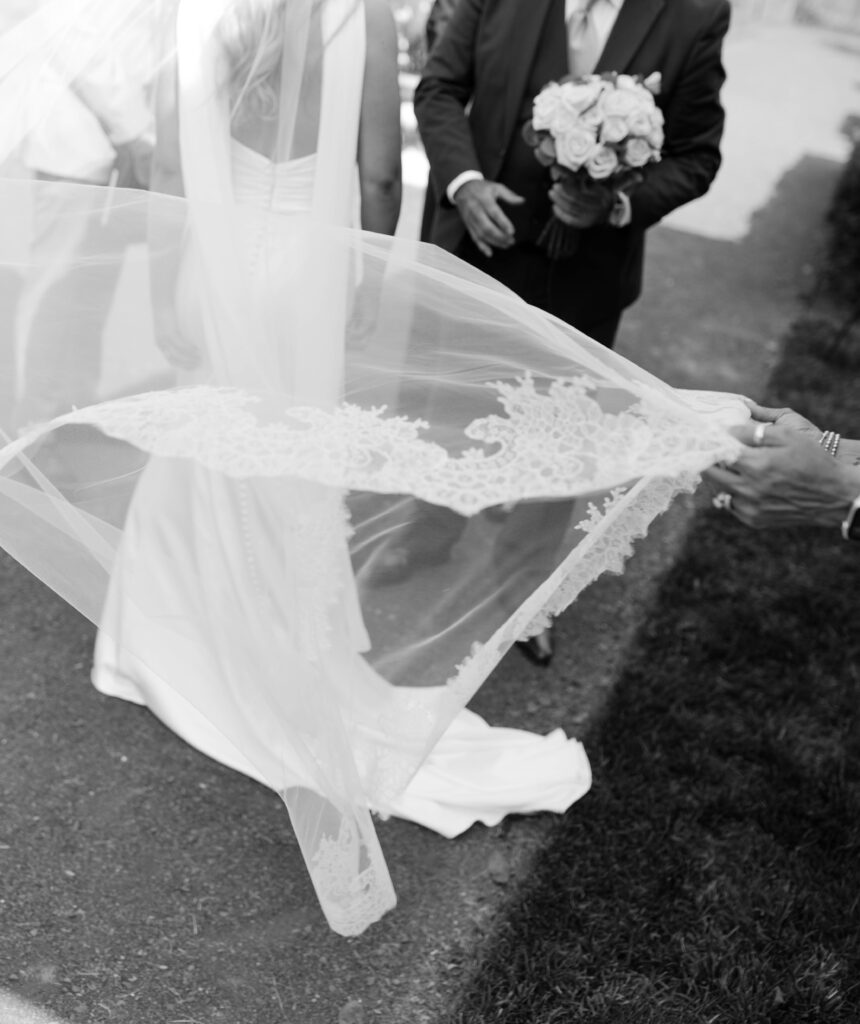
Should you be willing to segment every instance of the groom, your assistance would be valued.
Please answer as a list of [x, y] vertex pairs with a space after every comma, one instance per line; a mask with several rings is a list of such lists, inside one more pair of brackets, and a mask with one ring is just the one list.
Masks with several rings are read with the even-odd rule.
[[[719, 94], [725, 77], [720, 52], [729, 21], [728, 0], [483, 0], [459, 0], [443, 38], [436, 44], [415, 94], [415, 111], [440, 203], [429, 239], [498, 279], [531, 303], [545, 309], [611, 348], [623, 309], [637, 298], [641, 289], [645, 231], [672, 210], [706, 192], [718, 169], [724, 116]], [[573, 208], [551, 189], [550, 177], [522, 138], [522, 126], [530, 118], [533, 96], [552, 79], [594, 71], [649, 75], [659, 71], [663, 83], [658, 102], [666, 118], [663, 160], [645, 169], [645, 180], [628, 196], [600, 190], [585, 207]], [[575, 256], [552, 262], [535, 242], [554, 207], [560, 218], [585, 230]]]
[[[415, 109], [439, 203], [429, 239], [500, 281], [530, 303], [557, 316], [608, 347], [613, 347], [623, 309], [637, 298], [641, 290], [645, 231], [673, 209], [705, 193], [717, 172], [724, 117], [719, 95], [725, 76], [720, 52], [730, 18], [728, 0], [460, 0], [430, 58], [415, 94]], [[561, 196], [521, 135], [536, 93], [551, 80], [595, 71], [662, 76], [658, 101], [666, 120], [662, 161], [645, 169], [643, 182], [628, 195], [600, 189], [575, 206]], [[423, 506], [403, 543], [390, 546], [371, 574], [377, 583], [397, 583], [423, 564], [446, 560], [467, 522], [445, 509]], [[496, 564], [504, 567], [512, 537], [563, 538], [572, 512], [568, 502], [520, 506], [511, 514], [517, 529], [499, 531]], [[577, 252], [567, 259], [551, 260], [536, 241], [552, 213], [582, 231]], [[543, 665], [552, 653], [548, 639], [525, 652]], [[542, 579], [540, 558], [535, 556], [535, 581]]]

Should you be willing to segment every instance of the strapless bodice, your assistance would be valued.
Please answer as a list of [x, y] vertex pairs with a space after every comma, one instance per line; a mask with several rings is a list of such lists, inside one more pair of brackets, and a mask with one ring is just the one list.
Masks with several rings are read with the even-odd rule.
[[308, 211], [311, 205], [316, 164], [316, 154], [284, 162], [275, 162], [233, 138], [231, 144], [231, 163], [234, 195], [237, 202], [242, 205], [280, 213], [296, 213]]

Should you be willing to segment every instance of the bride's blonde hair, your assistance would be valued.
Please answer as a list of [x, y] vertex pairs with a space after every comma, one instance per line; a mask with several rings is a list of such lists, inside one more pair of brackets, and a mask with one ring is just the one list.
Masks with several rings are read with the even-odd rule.
[[219, 35], [227, 61], [228, 79], [231, 113], [234, 120], [242, 120], [250, 116], [270, 118], [277, 114], [279, 105], [280, 71], [284, 41], [286, 0], [235, 0], [219, 22]]

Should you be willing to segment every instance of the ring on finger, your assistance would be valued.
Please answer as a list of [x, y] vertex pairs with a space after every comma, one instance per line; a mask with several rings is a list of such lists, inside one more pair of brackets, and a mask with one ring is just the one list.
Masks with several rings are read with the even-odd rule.
[[767, 428], [770, 424], [765, 422], [760, 422], [756, 424], [753, 435], [753, 440], [752, 442], [754, 446], [760, 446], [764, 443], [764, 439]]
[[712, 500], [712, 504], [715, 509], [726, 511], [731, 510], [732, 504], [732, 496], [730, 493], [723, 491], [716, 494]]

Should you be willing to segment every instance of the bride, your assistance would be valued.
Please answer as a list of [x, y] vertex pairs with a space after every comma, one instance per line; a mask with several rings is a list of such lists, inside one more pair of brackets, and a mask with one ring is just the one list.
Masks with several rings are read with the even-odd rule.
[[[101, 620], [92, 679], [102, 692], [147, 705], [172, 729], [202, 751], [283, 793], [298, 827], [311, 811], [325, 813], [297, 728], [308, 712], [293, 706], [305, 687], [349, 686], [352, 709], [343, 715], [343, 739], [364, 761], [357, 781], [368, 791], [368, 770], [392, 745], [392, 736], [374, 725], [374, 706], [390, 700], [417, 705], [434, 693], [403, 687], [393, 692], [361, 655], [370, 646], [349, 562], [342, 495], [330, 488], [290, 481], [232, 481], [203, 468], [192, 472], [171, 460], [151, 459], [138, 483]], [[217, 190], [226, 178], [242, 215], [253, 210], [287, 216], [310, 213], [315, 223], [349, 223], [354, 167], [347, 155], [356, 151], [362, 227], [393, 234], [399, 205], [399, 98], [395, 73], [393, 21], [383, 1], [304, 8], [308, 23], [289, 27], [308, 40], [291, 139], [280, 116], [287, 5], [281, 0], [251, 0], [224, 10], [211, 36], [200, 32], [214, 8], [182, 0], [177, 18], [176, 76], [162, 73], [159, 139], [178, 137], [178, 151], [157, 154], [154, 187], [166, 188], [181, 180], [189, 197], [210, 195], [223, 206], [228, 197]], [[247, 270], [247, 312], [277, 325], [277, 334], [260, 328], [257, 339], [276, 339], [274, 351], [214, 344], [204, 322], [212, 309], [206, 285], [227, 263], [226, 252], [218, 255], [219, 267], [205, 268], [207, 254], [185, 247], [178, 268], [175, 303], [160, 301], [162, 345], [188, 366], [206, 353], [205, 379], [228, 384], [249, 373], [248, 358], [257, 361], [255, 388], [273, 380], [319, 407], [333, 407], [343, 387], [341, 351], [349, 266], [343, 257], [306, 275], [300, 303], [287, 287], [314, 253], [274, 234], [263, 250], [254, 218], [236, 232], [238, 271]], [[450, 836], [479, 820], [494, 823], [510, 810], [563, 809], [589, 787], [588, 765], [580, 745], [557, 734], [544, 739], [509, 730], [489, 730], [477, 716], [463, 709], [404, 794], [386, 799], [384, 788], [368, 798], [373, 809], [413, 819]], [[195, 537], [227, 533], [245, 544], [221, 544], [203, 577], [195, 544], [188, 545], [187, 522], [192, 521]], [[209, 594], [224, 590], [229, 580], [230, 605], [194, 615], [202, 583]], [[203, 111], [214, 100], [229, 102], [230, 112], [210, 135]], [[314, 339], [313, 351], [290, 350], [286, 367], [281, 340], [304, 334]], [[226, 135], [230, 162], [218, 183], [212, 153]], [[243, 632], [243, 647], [224, 642], [223, 621]], [[260, 651], [237, 661], [237, 653], [262, 629]], [[168, 683], [181, 659], [185, 676], [181, 694]], [[158, 651], [159, 673], [135, 651]], [[177, 650], [173, 622], [184, 620], [183, 651]], [[307, 308], [307, 291], [325, 283], [317, 305]], [[337, 905], [328, 901], [330, 919], [344, 929]], [[213, 77], [200, 77], [211, 45]], [[198, 232], [217, 247], [208, 218]], [[518, 784], [525, 761], [531, 765], [527, 785]], [[319, 855], [313, 852], [312, 877], [319, 876]], [[324, 301], [332, 306], [326, 323], [319, 312]]]
[[[397, 222], [399, 157], [393, 29], [385, 0], [142, 0], [79, 0], [77, 13], [56, 0], [0, 41], [0, 116], [47, 60], [70, 80], [108, 52], [126, 77], [141, 25], [158, 19], [159, 62], [138, 72], [155, 82], [157, 145], [151, 195], [123, 192], [98, 205], [83, 187], [4, 181], [0, 201], [7, 214], [46, 187], [65, 188], [70, 216], [108, 219], [115, 234], [148, 238], [125, 263], [118, 297], [81, 293], [80, 304], [110, 303], [114, 329], [103, 358], [100, 402], [35, 428], [0, 453], [0, 543], [99, 625], [93, 679], [100, 691], [142, 704], [198, 749], [274, 788], [286, 804], [324, 913], [336, 932], [356, 935], [396, 902], [370, 811], [409, 817], [448, 836], [516, 810], [564, 809], [587, 790], [591, 779], [583, 748], [557, 731], [548, 737], [491, 728], [464, 706], [514, 641], [538, 630], [603, 570], [619, 571], [632, 541], [705, 467], [737, 450], [724, 426], [743, 414], [733, 400], [681, 395], [434, 248], [387, 238]], [[470, 516], [456, 559], [381, 592], [365, 582], [387, 544], [407, 537], [416, 497]], [[492, 505], [580, 496], [582, 515], [562, 539], [523, 538], [521, 558], [493, 565], [497, 520], [480, 514]], [[25, 266], [30, 247], [24, 225], [4, 241], [10, 265]], [[31, 92], [18, 140], [52, 99]], [[420, 422], [413, 410], [433, 407], [433, 422]], [[537, 556], [548, 569], [536, 584], [532, 567]], [[82, 249], [71, 260], [113, 257]], [[67, 343], [79, 339], [71, 317]], [[357, 209], [364, 232], [351, 228]]]

